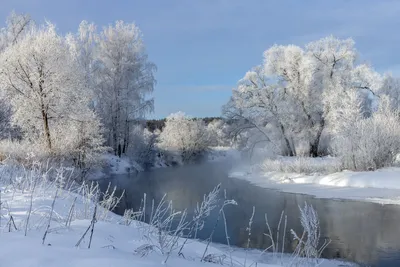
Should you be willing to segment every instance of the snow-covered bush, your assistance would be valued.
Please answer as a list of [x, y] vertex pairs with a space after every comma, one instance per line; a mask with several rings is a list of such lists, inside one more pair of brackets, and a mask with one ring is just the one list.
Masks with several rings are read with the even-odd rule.
[[107, 151], [106, 147], [104, 145], [104, 139], [103, 139], [101, 126], [98, 120], [94, 115], [86, 121], [70, 121], [66, 122], [62, 125], [55, 127], [52, 135], [57, 137], [53, 139], [53, 153], [59, 157], [63, 157], [68, 160], [72, 160], [75, 166], [81, 169], [87, 169], [99, 163], [101, 154]]
[[45, 149], [46, 145], [43, 139], [33, 139], [13, 140], [7, 139], [0, 141], [0, 160], [8, 159], [25, 165], [30, 162], [26, 161], [27, 155], [31, 155], [36, 161], [44, 162], [49, 160], [61, 162], [72, 165], [82, 170], [87, 170], [100, 163], [100, 157], [106, 150], [98, 121], [93, 121], [81, 122], [71, 121], [64, 124], [53, 127], [51, 133], [54, 138], [52, 138], [52, 153]]
[[398, 112], [392, 109], [387, 98], [381, 96], [380, 103], [377, 111], [367, 118], [363, 118], [360, 116], [356, 116], [352, 119], [347, 120], [336, 133], [333, 139], [333, 151], [341, 160], [344, 168], [361, 171], [372, 170], [392, 165], [396, 156], [400, 150], [400, 122]]
[[37, 160], [42, 161], [47, 159], [48, 155], [46, 151], [42, 149], [42, 144], [38, 143], [31, 142], [26, 140], [16, 141], [12, 141], [8, 139], [0, 141], [0, 160], [8, 160], [15, 163], [20, 163], [24, 164], [27, 163], [27, 155], [33, 156]]
[[204, 123], [202, 120], [197, 120], [189, 118], [184, 112], [178, 112], [168, 116], [166, 122], [165, 126], [159, 137], [159, 146], [165, 153], [174, 155], [178, 162], [188, 162], [194, 160], [204, 152], [207, 148], [209, 143], [208, 140], [209, 136]]

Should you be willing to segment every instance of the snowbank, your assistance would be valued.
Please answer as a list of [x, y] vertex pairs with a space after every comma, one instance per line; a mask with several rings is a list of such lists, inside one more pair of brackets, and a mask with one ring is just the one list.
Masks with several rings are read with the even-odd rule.
[[[141, 266], [139, 267], [174, 266], [196, 267], [205, 266], [222, 266], [217, 264], [204, 263], [199, 261], [205, 245], [199, 242], [192, 242], [188, 244], [185, 255], [186, 259], [179, 257], [171, 257], [166, 264], [162, 264], [166, 257], [155, 253], [142, 257], [134, 253], [134, 248], [138, 247], [144, 243], [139, 233], [136, 228], [101, 222], [96, 224], [95, 231], [93, 236], [92, 247], [88, 250], [85, 243], [79, 248], [74, 247], [77, 241], [90, 223], [90, 221], [79, 221], [73, 223], [70, 229], [62, 229], [50, 235], [45, 245], [41, 244], [42, 233], [38, 231], [30, 232], [28, 236], [24, 237], [22, 233], [3, 233], [1, 236], [0, 248], [1, 266], [14, 267], [83, 267], [106, 267], [113, 266], [124, 267]], [[337, 261], [330, 261], [324, 260], [320, 266], [325, 267], [350, 266]], [[243, 264], [246, 254], [243, 252], [234, 257], [235, 265]], [[250, 258], [256, 259], [260, 253], [252, 251], [247, 257], [248, 264], [251, 264]], [[223, 250], [212, 247], [209, 252], [219, 255], [223, 255]], [[281, 265], [276, 265], [259, 263], [255, 266], [268, 267], [277, 267]]]
[[143, 171], [143, 168], [137, 163], [131, 160], [127, 157], [120, 157], [110, 154], [106, 154], [102, 156], [102, 157], [110, 174], [122, 174], [131, 172], [136, 171]]
[[371, 188], [400, 189], [400, 168], [390, 168], [388, 169], [384, 169], [368, 172], [362, 172], [344, 171], [326, 175], [313, 175], [289, 174], [279, 174], [269, 173], [265, 174], [265, 177], [270, 177], [271, 180], [278, 182], [285, 183], [308, 184], [316, 184], [330, 186], [346, 187]]
[[338, 198], [364, 200], [385, 204], [389, 203], [400, 204], [400, 168], [389, 168], [368, 172], [362, 172], [344, 171], [326, 175], [318, 174], [311, 175], [294, 173], [270, 172], [265, 173], [257, 172], [252, 172], [249, 168], [233, 171], [230, 176], [247, 180], [253, 183], [263, 187], [281, 190], [283, 191], [313, 195], [320, 198]]

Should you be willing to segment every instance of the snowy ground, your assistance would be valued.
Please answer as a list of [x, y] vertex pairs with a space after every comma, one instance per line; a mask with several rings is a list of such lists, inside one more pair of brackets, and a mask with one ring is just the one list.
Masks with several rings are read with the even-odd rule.
[[131, 161], [128, 157], [122, 156], [124, 157], [119, 157], [112, 154], [104, 154], [102, 158], [106, 165], [106, 170], [111, 174], [120, 174], [132, 172], [137, 171], [143, 171], [143, 169], [140, 165], [133, 161]]
[[253, 171], [251, 168], [242, 166], [231, 172], [230, 176], [247, 180], [256, 185], [268, 188], [276, 189], [288, 192], [307, 194], [313, 195], [319, 198], [335, 198], [350, 199], [368, 201], [384, 204], [400, 204], [400, 168], [388, 168], [380, 170], [368, 172], [363, 172], [343, 171], [330, 174], [305, 174], [281, 172], [271, 172]]
[[[88, 247], [91, 230], [77, 247], [76, 244], [90, 225], [95, 205], [90, 200], [93, 190], [89, 187], [74, 190], [84, 193], [86, 197], [64, 190], [57, 190], [56, 184], [63, 184], [62, 174], [55, 182], [48, 182], [44, 176], [36, 180], [34, 173], [30, 172], [23, 180], [16, 176], [10, 177], [4, 177], [11, 172], [0, 172], [0, 181], [4, 182], [1, 187], [0, 266], [15, 267], [83, 266], [90, 267], [116, 266], [120, 267], [143, 266], [185, 266], [189, 267], [208, 266], [218, 266], [214, 263], [205, 263], [200, 261], [205, 248], [205, 242], [190, 240], [183, 250], [184, 258], [177, 255], [177, 251], [173, 250], [168, 261], [164, 263], [166, 257], [156, 248], [150, 250], [148, 255], [144, 256], [135, 252], [139, 248], [149, 244], [156, 245], [158, 240], [149, 236], [149, 225], [135, 221], [128, 226], [125, 219], [109, 212], [101, 207], [97, 208], [97, 221], [94, 227], [93, 238], [90, 250]], [[235, 249], [232, 255], [233, 266], [263, 266], [267, 267], [278, 266], [292, 266], [290, 257], [277, 255], [276, 257], [253, 250], [247, 252], [242, 249]], [[231, 266], [228, 247], [211, 244], [207, 254], [212, 254], [221, 258], [224, 265]], [[345, 266], [342, 262], [324, 260], [320, 266], [326, 267]], [[49, 221], [50, 227], [44, 245], [42, 240]], [[5, 186], [4, 181], [11, 177], [14, 183]], [[10, 219], [12, 215], [15, 222], [15, 227]], [[55, 198], [54, 209], [51, 207]], [[177, 244], [183, 243], [181, 238]], [[26, 225], [28, 230], [25, 237]], [[68, 225], [68, 218], [72, 219]]]

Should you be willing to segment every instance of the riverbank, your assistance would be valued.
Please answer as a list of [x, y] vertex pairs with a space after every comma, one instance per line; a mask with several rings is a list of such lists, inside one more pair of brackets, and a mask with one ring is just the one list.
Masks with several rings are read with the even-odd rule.
[[247, 166], [242, 166], [231, 171], [230, 176], [246, 180], [253, 184], [266, 188], [280, 190], [286, 192], [305, 194], [312, 195], [319, 198], [329, 198], [348, 199], [373, 202], [383, 204], [400, 204], [400, 168], [387, 168], [375, 171], [365, 172], [342, 171], [329, 174], [305, 174], [285, 172], [267, 172]]
[[[125, 174], [133, 172], [141, 172], [145, 169], [136, 162], [125, 156], [119, 157], [109, 153], [102, 155], [101, 160], [104, 162], [103, 171], [98, 171], [93, 175], [91, 177], [92, 180], [103, 178], [105, 177], [103, 176], [108, 174], [115, 175]], [[206, 153], [204, 159], [207, 162], [217, 162], [227, 160], [227, 159], [238, 160], [240, 159], [240, 152], [230, 147], [211, 147]], [[163, 162], [161, 158], [156, 158], [153, 169], [168, 167], [170, 164]]]

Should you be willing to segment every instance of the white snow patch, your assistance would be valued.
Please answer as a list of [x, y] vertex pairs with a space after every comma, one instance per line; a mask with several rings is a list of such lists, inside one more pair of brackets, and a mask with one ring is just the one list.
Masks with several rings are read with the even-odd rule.
[[131, 160], [127, 157], [124, 156], [120, 157], [110, 154], [106, 154], [102, 156], [102, 158], [105, 162], [106, 166], [109, 167], [109, 170], [111, 174], [121, 174], [128, 173], [134, 171], [143, 171], [143, 168], [136, 162]]
[[294, 173], [270, 172], [264, 173], [251, 171], [251, 168], [242, 167], [238, 170], [232, 171], [229, 176], [247, 180], [252, 183], [262, 187], [280, 190], [287, 192], [306, 194], [313, 195], [319, 198], [334, 198], [351, 199], [369, 201], [384, 204], [400, 204], [400, 168], [389, 168], [368, 172], [362, 172], [344, 171], [331, 174], [315, 174], [311, 175]]

